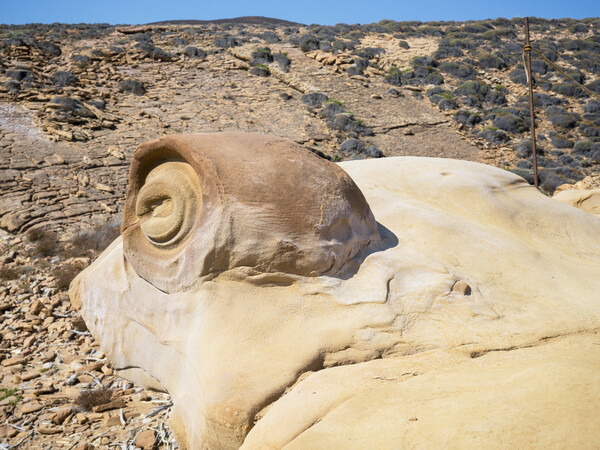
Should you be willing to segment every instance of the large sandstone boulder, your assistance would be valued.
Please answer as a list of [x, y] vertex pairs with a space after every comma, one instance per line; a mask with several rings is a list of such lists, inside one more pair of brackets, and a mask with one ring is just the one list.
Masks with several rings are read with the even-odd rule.
[[71, 284], [70, 296], [90, 329], [121, 374], [141, 384], [170, 392], [174, 402], [172, 423], [181, 445], [193, 448], [285, 448], [594, 447], [600, 445], [600, 337], [596, 333], [600, 326], [600, 218], [546, 197], [512, 173], [479, 164], [455, 160], [403, 157], [332, 164], [285, 140], [252, 134], [210, 134], [167, 138], [142, 145], [134, 155], [122, 235]]

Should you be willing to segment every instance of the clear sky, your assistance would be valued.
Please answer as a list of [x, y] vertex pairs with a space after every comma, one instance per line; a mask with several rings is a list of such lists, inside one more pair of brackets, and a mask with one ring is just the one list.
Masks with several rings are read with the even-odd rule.
[[600, 16], [600, 0], [476, 0], [453, 1], [445, 0], [333, 0], [282, 0], [276, 1], [254, 0], [199, 1], [186, 0], [0, 0], [0, 23], [11, 24], [63, 22], [68, 23], [83, 23], [139, 24], [163, 20], [184, 19], [206, 20], [244, 16], [265, 16], [309, 24], [359, 23], [363, 24], [388, 19], [400, 21], [413, 20], [425, 21], [452, 20], [460, 21], [504, 17], [508, 18], [530, 16], [549, 18], [580, 18]]

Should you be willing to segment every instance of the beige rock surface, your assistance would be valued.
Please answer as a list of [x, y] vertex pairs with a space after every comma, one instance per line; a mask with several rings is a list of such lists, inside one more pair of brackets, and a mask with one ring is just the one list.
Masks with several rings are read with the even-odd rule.
[[594, 215], [600, 218], [600, 189], [585, 189], [581, 190], [574, 189], [570, 190], [564, 190], [557, 193], [552, 197], [557, 200], [575, 207]]
[[238, 265], [181, 292], [168, 293], [140, 277], [124, 255], [122, 239], [117, 240], [71, 284], [70, 298], [117, 369], [126, 369], [127, 376], [143, 385], [160, 383], [175, 402], [172, 419], [180, 441], [194, 448], [278, 448], [288, 445], [295, 448], [487, 446], [541, 446], [580, 443], [599, 445], [597, 409], [598, 338], [594, 331], [600, 328], [600, 219], [544, 196], [511, 173], [475, 163], [440, 159], [400, 157], [341, 163], [363, 193], [379, 225], [380, 244], [367, 247], [333, 274], [308, 277], [289, 273], [266, 276]]

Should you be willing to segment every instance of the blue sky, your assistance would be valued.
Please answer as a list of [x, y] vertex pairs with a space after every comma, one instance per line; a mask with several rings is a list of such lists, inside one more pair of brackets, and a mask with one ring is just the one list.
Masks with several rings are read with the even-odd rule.
[[504, 17], [508, 18], [530, 16], [549, 18], [569, 18], [600, 17], [600, 0], [573, 0], [569, 1], [543, 0], [483, 0], [473, 1], [413, 0], [409, 1], [351, 0], [320, 1], [316, 0], [282, 0], [276, 1], [254, 0], [203, 1], [181, 0], [120, 0], [0, 0], [0, 23], [11, 24], [64, 22], [62, 23], [96, 23], [100, 22], [137, 24], [170, 19], [197, 19], [201, 20], [247, 16], [268, 16], [307, 24], [364, 23], [377, 22], [382, 19], [431, 21], [436, 20], [462, 20]]

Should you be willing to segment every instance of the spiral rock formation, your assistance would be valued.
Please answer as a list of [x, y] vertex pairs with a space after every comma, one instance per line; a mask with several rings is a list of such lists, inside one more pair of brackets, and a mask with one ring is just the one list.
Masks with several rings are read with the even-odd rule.
[[344, 265], [366, 247], [376, 245], [380, 239], [376, 222], [361, 192], [348, 175], [336, 165], [320, 158], [297, 144], [280, 138], [249, 133], [210, 134], [170, 136], [140, 146], [133, 157], [122, 230], [126, 258], [140, 276], [165, 292], [184, 290], [230, 269], [242, 267], [253, 273], [290, 274], [306, 276], [336, 275]]

